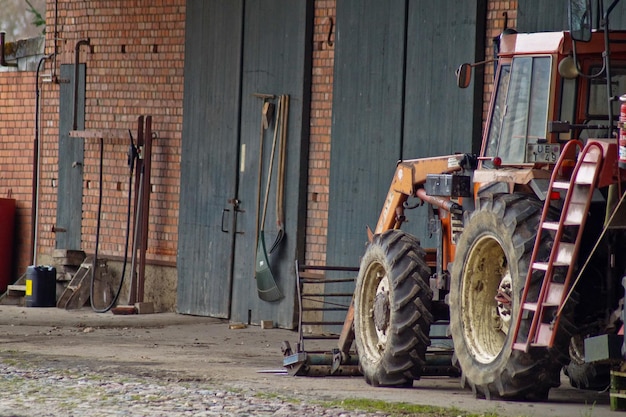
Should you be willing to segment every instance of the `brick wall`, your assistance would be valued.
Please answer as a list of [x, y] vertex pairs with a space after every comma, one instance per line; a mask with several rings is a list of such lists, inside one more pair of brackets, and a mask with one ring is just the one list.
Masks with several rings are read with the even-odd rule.
[[315, 0], [315, 7], [313, 47], [312, 89], [309, 167], [309, 183], [307, 197], [306, 262], [312, 264], [324, 264], [326, 257], [326, 235], [328, 224], [329, 188], [330, 176], [330, 157], [333, 89], [335, 0]]
[[[502, 32], [506, 21], [506, 27], [516, 29], [517, 25], [517, 1], [506, 1], [488, 0], [487, 19], [486, 29], [485, 54], [486, 59], [491, 59], [493, 56], [493, 38], [499, 36]], [[490, 63], [485, 65], [484, 80], [483, 117], [483, 121], [486, 120], [489, 108], [489, 103], [493, 89], [494, 65]], [[503, 14], [506, 13], [506, 18]]]
[[[154, 115], [153, 129], [158, 134], [154, 149], [148, 261], [172, 266], [176, 258], [182, 116], [185, 0], [154, 0], [76, 2], [69, 0], [54, 1], [48, 0], [47, 7], [46, 53], [59, 52], [56, 57], [46, 63], [43, 72], [46, 76], [58, 76], [60, 64], [73, 64], [74, 46], [79, 39], [89, 38], [92, 46], [81, 48], [81, 61], [87, 65], [86, 100], [86, 129], [118, 132], [118, 138], [107, 140], [105, 145], [104, 206], [100, 252], [103, 256], [118, 257], [123, 255], [128, 169], [126, 163], [127, 129], [136, 130], [136, 118], [142, 114]], [[307, 198], [306, 263], [325, 263], [330, 164], [334, 52], [335, 0], [315, 0], [309, 175]], [[2, 98], [0, 105], [0, 166], [5, 173], [0, 179], [0, 197], [10, 189], [18, 202], [18, 248], [17, 263], [23, 271], [29, 259], [31, 166], [34, 123], [34, 72], [0, 75]], [[42, 84], [41, 130], [42, 154], [39, 236], [38, 249], [40, 254], [49, 254], [55, 246], [55, 236], [51, 228], [56, 222], [59, 84], [50, 82]], [[86, 139], [82, 231], [84, 249], [89, 252], [94, 250], [98, 181], [98, 142], [93, 139]], [[517, 1], [488, 1], [486, 56], [492, 56], [492, 38], [502, 32], [504, 11], [508, 12], [508, 27], [515, 27]], [[485, 113], [492, 88], [492, 66], [487, 64], [485, 74]], [[55, 46], [55, 15], [58, 41]], [[21, 104], [17, 109], [11, 99]]]
[[[99, 252], [103, 256], [123, 256], [129, 169], [127, 165], [128, 129], [136, 136], [138, 115], [153, 115], [153, 130], [157, 135], [153, 143], [149, 238], [147, 257], [149, 261], [173, 265], [176, 257], [182, 120], [185, 0], [98, 1], [84, 2], [61, 0], [55, 12], [55, 1], [47, 1], [47, 53], [54, 52], [54, 19], [57, 14], [57, 57], [46, 66], [46, 74], [59, 75], [60, 64], [74, 64], [74, 47], [79, 39], [90, 38], [90, 46], [81, 46], [80, 61], [86, 64], [86, 92], [85, 129], [103, 131], [116, 135], [114, 139], [105, 139], [103, 192], [104, 198]], [[42, 109], [45, 116], [43, 124], [44, 145], [41, 196], [42, 211], [39, 246], [40, 253], [49, 253], [56, 243], [52, 227], [56, 220], [58, 116], [59, 84], [49, 83], [44, 86], [46, 97]], [[85, 139], [82, 235], [82, 250], [93, 252], [95, 244], [99, 167], [99, 144], [97, 139]]]
[[30, 71], [0, 72], [0, 198], [10, 197], [16, 199], [17, 207], [15, 223], [14, 252], [13, 256], [14, 262], [15, 274], [20, 275], [24, 273], [30, 261], [30, 255], [32, 171], [35, 110], [35, 73]]

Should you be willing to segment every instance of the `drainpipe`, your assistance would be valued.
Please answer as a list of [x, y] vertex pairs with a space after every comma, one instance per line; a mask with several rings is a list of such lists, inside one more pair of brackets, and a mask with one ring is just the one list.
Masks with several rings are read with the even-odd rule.
[[35, 130], [33, 152], [32, 196], [31, 199], [32, 202], [31, 213], [31, 239], [30, 252], [31, 256], [29, 265], [35, 265], [37, 249], [36, 247], [38, 223], [39, 183], [39, 175], [40, 163], [39, 159], [40, 143], [39, 137], [40, 137], [39, 129], [40, 123], [40, 98], [39, 75], [42, 64], [47, 60], [51, 58], [54, 54], [50, 54], [41, 58], [37, 66], [35, 82], [36, 103], [35, 112]]
[[58, 27], [58, 0], [55, 0], [54, 10], [53, 41], [54, 45], [53, 52], [54, 59], [53, 64], [51, 78], [53, 82], [58, 83], [56, 72], [57, 68], [58, 42], [59, 38]]
[[86, 39], [80, 40], [76, 43], [75, 47], [74, 68], [74, 89], [73, 112], [73, 129], [71, 130], [77, 131], [77, 113], [78, 91], [79, 65], [80, 51], [81, 45], [90, 45], [90, 39], [88, 38]]
[[9, 67], [17, 67], [17, 63], [9, 63], [6, 61], [5, 52], [5, 37], [6, 33], [4, 32], [0, 32], [0, 66]]

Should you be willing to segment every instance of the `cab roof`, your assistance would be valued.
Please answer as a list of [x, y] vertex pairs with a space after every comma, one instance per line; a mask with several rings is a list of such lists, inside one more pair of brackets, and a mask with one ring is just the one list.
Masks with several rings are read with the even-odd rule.
[[[502, 34], [500, 44], [500, 56], [504, 57], [516, 55], [547, 54], [557, 54], [566, 55], [570, 54], [572, 46], [572, 41], [570, 33], [566, 31], [559, 32], [548, 32], [526, 33]], [[592, 39], [588, 42], [577, 42], [576, 47], [577, 54], [590, 54], [594, 53], [598, 54], [604, 52], [604, 32], [592, 32]], [[611, 31], [610, 38], [614, 40], [626, 41], [626, 31]], [[617, 51], [626, 52], [626, 44], [622, 43], [611, 43], [611, 51]]]

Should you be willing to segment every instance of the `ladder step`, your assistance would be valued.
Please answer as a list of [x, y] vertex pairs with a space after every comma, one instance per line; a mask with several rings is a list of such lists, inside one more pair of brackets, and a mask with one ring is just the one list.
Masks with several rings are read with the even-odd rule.
[[[537, 312], [539, 308], [538, 303], [534, 302], [526, 302], [524, 303], [523, 304], [523, 309], [526, 310], [530, 311]], [[556, 307], [559, 305], [558, 304], [547, 301], [543, 303], [543, 307]]]
[[[549, 263], [547, 262], [534, 262], [532, 266], [532, 268], [536, 270], [547, 271]], [[569, 266], [569, 264], [567, 263], [554, 262], [552, 265], [555, 267], [560, 267]]]
[[525, 302], [522, 307], [525, 310], [536, 312], [538, 308], [538, 307], [537, 303], [531, 302]]
[[558, 245], [558, 250], [556, 260], [556, 264], [570, 265], [572, 261], [574, 253], [575, 245], [571, 243], [561, 242]]
[[560, 283], [550, 282], [548, 287], [546, 296], [544, 306], [560, 306], [561, 302], [565, 289], [564, 285]]
[[[544, 301], [542, 305], [544, 307], [557, 307], [560, 305], [565, 289], [564, 285], [560, 283], [550, 282], [548, 287], [546, 296]], [[523, 309], [535, 312], [539, 310], [539, 306], [537, 302], [524, 302], [523, 305]]]
[[[543, 229], [557, 231], [559, 227], [559, 222], [544, 222], [543, 221], [542, 226]], [[579, 226], [581, 222], [573, 222], [565, 220], [563, 225], [567, 227], [568, 226]]]
[[586, 164], [582, 164], [577, 174], [575, 179], [575, 183], [581, 185], [592, 185], [594, 180], [597, 167], [594, 163], [594, 165]]
[[553, 183], [553, 188], [564, 190], [568, 190], [570, 188], [570, 184], [569, 182], [561, 181], [556, 181], [554, 182]]
[[568, 225], [581, 225], [586, 216], [585, 208], [586, 204], [579, 204], [571, 202], [567, 211], [565, 215], [565, 223]]
[[589, 197], [593, 190], [588, 184], [582, 184], [576, 183], [570, 197], [570, 208], [576, 206], [584, 208], [589, 198]]
[[526, 352], [528, 351], [528, 344], [523, 342], [517, 342], [513, 344], [513, 348], [514, 350], [518, 350]]
[[[596, 167], [595, 166], [581, 167], [578, 173], [575, 181], [575, 185], [579, 185], [586, 186], [592, 185]], [[561, 181], [555, 181], [552, 185], [553, 189], [565, 190], [569, 190], [571, 186], [571, 182]]]
[[541, 324], [537, 333], [537, 340], [531, 343], [525, 342], [517, 342], [513, 344], [513, 349], [522, 351], [527, 352], [530, 346], [535, 347], [545, 347], [549, 346], [550, 339], [552, 335], [552, 331], [549, 324]]
[[583, 163], [590, 163], [594, 165], [592, 166], [597, 166], [597, 164], [600, 160], [602, 155], [600, 151], [596, 149], [589, 152], [585, 153], [583, 160]]
[[545, 347], [549, 346], [550, 342], [553, 332], [552, 326], [548, 323], [540, 323], [536, 335], [535, 340], [532, 344], [532, 346], [541, 347]]
[[548, 267], [548, 263], [546, 262], [534, 262], [532, 265], [532, 269], [536, 270], [547, 271]]
[[559, 223], [557, 222], [543, 222], [542, 224], [542, 228], [549, 230], [553, 230], [554, 231], [558, 230], [559, 226]]

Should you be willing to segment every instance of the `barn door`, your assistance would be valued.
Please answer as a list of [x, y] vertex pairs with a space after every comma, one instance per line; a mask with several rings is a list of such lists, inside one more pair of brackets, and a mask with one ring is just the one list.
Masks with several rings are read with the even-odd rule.
[[333, 97], [333, 119], [332, 134], [327, 263], [333, 265], [357, 266], [367, 238], [365, 226], [369, 224], [373, 228], [391, 177], [401, 153], [405, 30], [406, 7], [404, 1], [383, 2], [375, 0], [342, 0], [337, 3], [337, 24]]
[[[83, 179], [84, 139], [70, 137], [69, 132], [73, 129], [74, 75], [74, 65], [62, 64], [61, 69], [61, 79], [70, 81], [60, 84], [59, 131], [58, 183], [57, 196], [57, 210], [55, 230], [55, 248], [60, 249], [81, 250], [81, 245]], [[78, 91], [76, 107], [77, 129], [83, 131], [85, 119], [85, 64], [80, 64], [78, 75]]]
[[[280, 327], [293, 327], [295, 283], [293, 261], [302, 248], [306, 200], [306, 148], [310, 86], [308, 76], [311, 38], [312, 1], [272, 0], [210, 0], [188, 0], [187, 8], [185, 74], [178, 260], [178, 312], [228, 318], [234, 321], [257, 323], [261, 320], [272, 320]], [[263, 104], [260, 94], [290, 96], [284, 184], [285, 237], [270, 259], [273, 274], [284, 297], [276, 302], [259, 300], [255, 278], [256, 237], [259, 219], [258, 201], [266, 187], [271, 156], [274, 124], [265, 132], [263, 152], [260, 141], [261, 112]], [[276, 205], [277, 167], [275, 161], [265, 227], [269, 247], [277, 234], [275, 217]], [[264, 168], [259, 179], [259, 164]], [[277, 98], [268, 100], [276, 104]]]
[[180, 313], [226, 318], [230, 317], [232, 285], [232, 261], [238, 211], [237, 190], [239, 123], [240, 65], [243, 1], [222, 0], [202, 1], [187, 1], [184, 89], [179, 230], [177, 308]]
[[[482, 61], [484, 53], [484, 4], [480, 1], [469, 1], [441, 0], [435, 3], [421, 0], [411, 0], [408, 9], [405, 95], [403, 127], [402, 159], [420, 158], [461, 153], [471, 153], [480, 151], [482, 127], [483, 73], [480, 65], [474, 69], [471, 87], [465, 89], [458, 88], [455, 81], [455, 71], [461, 63]], [[424, 247], [436, 247], [437, 241], [429, 229], [429, 215], [427, 206], [405, 211], [409, 222], [402, 226], [404, 230], [418, 237]], [[379, 199], [378, 212], [383, 202]]]
[[[435, 2], [423, 0], [396, 0], [385, 2], [373, 0], [342, 0], [337, 3], [337, 38], [335, 54], [331, 164], [327, 253], [327, 265], [358, 265], [367, 241], [366, 226], [375, 227], [398, 159], [412, 159], [452, 153], [479, 151], [482, 103], [482, 74], [476, 74], [471, 89], [459, 90], [455, 82], [455, 70], [462, 62], [479, 62], [484, 54], [484, 30], [486, 5], [484, 0], [462, 2], [447, 0]], [[414, 216], [405, 228], [428, 243], [427, 216], [407, 210], [407, 216]]]
[[[389, 2], [370, 0], [346, 0], [337, 3], [337, 41], [335, 53], [334, 93], [327, 263], [337, 265], [353, 265], [358, 263], [364, 248], [366, 225], [375, 226], [398, 159], [415, 158], [476, 150], [480, 131], [480, 107], [475, 100], [482, 97], [480, 77], [475, 77], [475, 90], [458, 90], [454, 81], [454, 70], [460, 63], [481, 60], [484, 23], [484, 4], [480, 1], [459, 3], [451, 0], [435, 3], [422, 0], [397, 0]], [[427, 237], [424, 218], [409, 223], [412, 233]], [[461, 12], [450, 14], [445, 11], [460, 8]]]
[[[246, 213], [238, 218], [238, 228], [246, 234], [238, 236], [235, 243], [233, 307], [231, 318], [236, 321], [258, 323], [262, 320], [271, 320], [279, 327], [292, 328], [294, 324], [295, 290], [295, 275], [294, 260], [299, 257], [297, 251], [303, 251], [303, 239], [305, 231], [306, 205], [307, 148], [309, 119], [308, 108], [310, 101], [310, 59], [312, 40], [312, 1], [274, 0], [247, 0], [245, 4], [241, 116], [241, 147], [246, 149], [240, 168], [239, 195]], [[258, 182], [258, 169], [260, 161], [260, 130], [261, 102], [254, 93], [265, 93], [290, 96], [286, 153], [285, 182], [284, 187], [285, 237], [275, 251], [269, 255], [269, 261], [276, 283], [285, 297], [275, 302], [268, 302], [258, 298], [255, 276], [255, 260], [257, 244], [255, 240], [257, 216], [256, 200], [259, 195]], [[276, 219], [277, 166], [275, 165], [270, 189], [265, 232], [268, 251], [278, 233]], [[261, 194], [264, 200], [272, 148], [272, 129], [264, 140]]]

